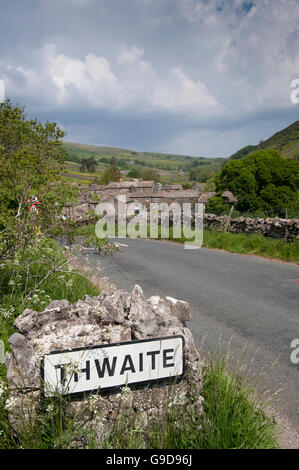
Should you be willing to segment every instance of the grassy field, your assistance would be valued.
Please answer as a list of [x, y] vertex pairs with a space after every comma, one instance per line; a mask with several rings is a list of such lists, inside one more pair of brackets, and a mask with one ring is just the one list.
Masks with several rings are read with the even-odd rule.
[[[66, 165], [67, 172], [74, 181], [79, 176], [86, 176], [86, 179], [99, 177], [108, 166], [112, 158], [115, 158], [117, 164], [122, 171], [122, 180], [131, 180], [126, 176], [130, 169], [135, 168], [141, 171], [148, 169], [154, 169], [158, 171], [160, 175], [160, 181], [163, 183], [183, 183], [189, 181], [189, 172], [193, 162], [197, 163], [200, 167], [200, 171], [208, 171], [213, 177], [218, 172], [225, 159], [221, 158], [215, 158], [193, 157], [186, 155], [179, 155], [150, 152], [139, 152], [117, 148], [85, 145], [81, 144], [64, 142], [64, 146], [68, 154], [68, 161]], [[91, 174], [81, 172], [79, 163], [82, 158], [90, 157], [95, 156], [98, 163], [96, 172]], [[184, 171], [184, 175], [178, 173], [180, 169]]]

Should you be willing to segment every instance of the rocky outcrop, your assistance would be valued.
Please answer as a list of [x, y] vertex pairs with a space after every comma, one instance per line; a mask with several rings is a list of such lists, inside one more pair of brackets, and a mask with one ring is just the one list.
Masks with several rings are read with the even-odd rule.
[[97, 432], [108, 431], [118, 418], [120, 403], [125, 403], [125, 412], [130, 420], [139, 418], [145, 421], [153, 417], [162, 417], [165, 410], [165, 401], [180, 406], [186, 406], [190, 393], [194, 394], [194, 386], [199, 413], [202, 401], [200, 396], [201, 380], [201, 362], [190, 331], [184, 323], [190, 319], [190, 308], [188, 303], [169, 297], [154, 296], [146, 299], [140, 286], [136, 285], [131, 293], [120, 289], [103, 293], [97, 297], [86, 296], [72, 305], [66, 300], [52, 301], [42, 313], [27, 309], [16, 319], [14, 325], [17, 330], [9, 339], [11, 351], [6, 354], [5, 363], [12, 398], [17, 405], [11, 414], [14, 426], [21, 425], [20, 418], [25, 419], [21, 410], [35, 408], [41, 398], [40, 367], [43, 356], [51, 352], [79, 348], [86, 348], [97, 345], [176, 335], [183, 335], [185, 342], [186, 375], [180, 382], [174, 385], [164, 384], [158, 387], [132, 390], [127, 387], [122, 391], [112, 394], [103, 393], [96, 396], [87, 397], [82, 401], [72, 401], [68, 406], [76, 416], [83, 416], [86, 423], [88, 422], [87, 414], [92, 419], [97, 418]]

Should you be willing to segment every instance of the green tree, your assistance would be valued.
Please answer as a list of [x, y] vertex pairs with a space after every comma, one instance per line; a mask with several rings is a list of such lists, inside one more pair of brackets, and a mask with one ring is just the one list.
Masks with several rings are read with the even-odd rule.
[[142, 171], [141, 176], [141, 178], [145, 181], [154, 181], [155, 183], [159, 182], [160, 178], [160, 176], [158, 172], [154, 169], [149, 168]]
[[139, 178], [140, 176], [140, 172], [137, 168], [133, 168], [128, 172], [127, 176], [131, 178]]
[[[60, 174], [63, 170], [66, 153], [61, 139], [66, 135], [55, 123], [47, 122], [43, 125], [35, 119], [26, 119], [24, 108], [13, 104], [8, 100], [0, 104], [0, 259], [13, 257], [16, 251], [24, 251], [27, 245], [35, 238], [36, 226], [48, 227], [52, 223], [60, 220], [59, 216], [66, 202], [77, 196], [75, 188], [61, 182]], [[29, 213], [29, 204], [25, 202], [32, 199], [33, 195], [38, 197], [40, 211], [40, 215]]]
[[198, 182], [202, 182], [203, 183], [207, 181], [211, 178], [212, 174], [211, 170], [205, 169], [201, 169], [197, 167], [193, 168], [192, 168], [189, 173], [189, 177], [190, 181]]
[[87, 157], [82, 159], [81, 161], [81, 165], [80, 170], [84, 172], [85, 171], [92, 172], [93, 174], [96, 170], [97, 162], [94, 156], [90, 156], [92, 157]]
[[121, 177], [121, 173], [119, 169], [116, 165], [116, 160], [112, 157], [110, 165], [104, 172], [100, 179], [100, 184], [101, 184], [105, 185], [110, 183], [111, 182], [116, 182], [120, 181]]
[[229, 204], [225, 203], [223, 198], [219, 195], [216, 195], [211, 198], [210, 198], [205, 207], [205, 212], [208, 213], [219, 215], [225, 214], [229, 214], [231, 208]]
[[290, 209], [299, 209], [298, 188], [299, 190], [299, 163], [294, 160], [287, 159], [283, 159], [278, 151], [274, 150], [261, 150], [250, 155], [240, 160], [230, 160], [216, 176], [215, 179], [216, 190], [219, 194], [225, 190], [230, 190], [238, 199], [237, 209], [241, 211], [254, 211], [258, 210], [283, 212], [286, 207]]

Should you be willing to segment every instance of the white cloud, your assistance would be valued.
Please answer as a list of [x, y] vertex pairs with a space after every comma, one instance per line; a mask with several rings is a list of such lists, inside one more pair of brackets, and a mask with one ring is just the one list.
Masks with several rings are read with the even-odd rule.
[[200, 80], [194, 81], [185, 74], [180, 67], [173, 67], [170, 71], [170, 75], [167, 81], [163, 83], [163, 80], [157, 87], [153, 99], [158, 107], [159, 103], [162, 108], [173, 111], [178, 110], [187, 112], [190, 111], [197, 115], [204, 112], [214, 114], [221, 114], [222, 109], [205, 85]]
[[[159, 131], [175, 151], [175, 144], [183, 153], [183, 146], [190, 147], [190, 140], [200, 139], [201, 145], [198, 151], [204, 152], [218, 144], [221, 153], [230, 146], [236, 149], [236, 143], [247, 145], [249, 136], [223, 132], [211, 129], [239, 126], [262, 116], [254, 131], [263, 139], [262, 129], [271, 135], [270, 124], [265, 123], [265, 114], [272, 127], [280, 120], [291, 121], [296, 109], [290, 101], [290, 84], [292, 79], [299, 78], [299, 0], [129, 0], [133, 7], [129, 10], [123, 0], [65, 0], [48, 2], [41, 0], [34, 12], [30, 2], [15, 1], [19, 8], [7, 2], [5, 13], [0, 19], [0, 27], [3, 53], [0, 60], [0, 78], [5, 82], [6, 94], [14, 100], [32, 108], [35, 114], [51, 112], [56, 120], [56, 112], [78, 125], [82, 116], [82, 127], [95, 116], [107, 116], [111, 110], [115, 113], [108, 133], [121, 135], [124, 119], [127, 126], [122, 135], [126, 138], [127, 130], [137, 139], [136, 122], [140, 124], [140, 132], [149, 135], [148, 122], [158, 122]], [[211, 133], [194, 131], [196, 127], [210, 126]], [[123, 124], [112, 128], [118, 119]], [[95, 143], [99, 134], [93, 129]], [[256, 143], [251, 130], [251, 143]], [[159, 125], [164, 122], [166, 130]]]
[[[55, 99], [58, 105], [66, 106], [77, 99], [84, 100], [87, 107], [95, 107], [113, 110], [138, 110], [138, 112], [161, 111], [169, 111], [173, 113], [191, 112], [196, 115], [205, 112], [211, 114], [220, 113], [220, 106], [205, 85], [199, 79], [193, 80], [179, 67], [171, 67], [166, 74], [159, 74], [150, 62], [144, 60], [144, 50], [135, 46], [122, 50], [115, 59], [118, 65], [117, 71], [113, 71], [111, 63], [107, 58], [90, 52], [82, 59], [68, 56], [58, 52], [56, 47], [52, 44], [47, 44], [36, 54], [33, 50], [31, 54], [41, 58], [36, 69], [22, 66], [9, 67], [15, 72], [19, 72], [24, 78], [23, 91], [30, 95], [30, 90], [37, 98], [39, 94], [44, 97], [43, 89], [56, 90], [52, 95], [51, 100]], [[15, 89], [12, 77], [10, 83], [10, 90]]]
[[144, 54], [144, 49], [138, 48], [137, 46], [133, 45], [132, 47], [128, 49], [126, 48], [122, 50], [119, 54], [117, 58], [117, 62], [120, 64], [124, 64], [133, 63], [140, 59]]

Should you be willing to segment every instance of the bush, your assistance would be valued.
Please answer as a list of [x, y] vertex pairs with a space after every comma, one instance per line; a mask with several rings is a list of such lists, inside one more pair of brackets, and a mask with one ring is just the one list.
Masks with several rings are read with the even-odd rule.
[[138, 178], [142, 175], [140, 175], [140, 171], [137, 168], [133, 168], [128, 172], [127, 176], [131, 178]]
[[226, 190], [230, 190], [238, 199], [237, 209], [241, 211], [258, 211], [256, 210], [268, 211], [272, 210], [283, 216], [286, 208], [299, 211], [299, 197], [298, 193], [299, 185], [299, 164], [296, 160], [283, 159], [278, 151], [274, 150], [261, 150], [246, 157], [239, 160], [230, 160], [219, 173], [215, 176], [216, 191], [220, 193]]
[[217, 195], [209, 199], [205, 207], [205, 212], [218, 215], [222, 215], [229, 214], [231, 208], [229, 204], [225, 203], [222, 197]]

